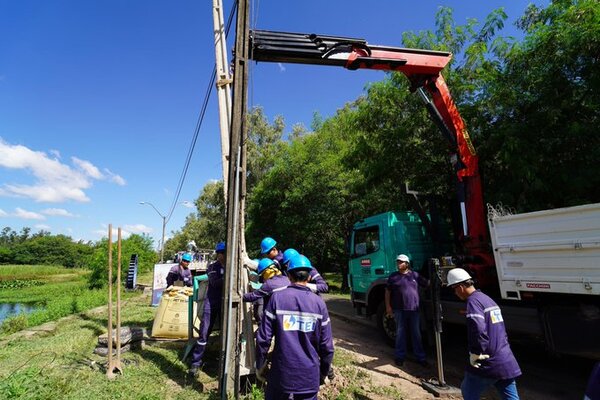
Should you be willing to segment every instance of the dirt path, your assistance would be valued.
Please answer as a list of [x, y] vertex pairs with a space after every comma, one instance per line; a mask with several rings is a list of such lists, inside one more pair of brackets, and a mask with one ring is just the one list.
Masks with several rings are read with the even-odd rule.
[[[347, 300], [326, 298], [331, 315], [336, 351], [347, 352], [354, 359], [350, 364], [359, 371], [364, 379], [353, 382], [354, 371], [343, 371], [350, 377], [345, 377], [334, 383], [334, 387], [323, 390], [326, 398], [336, 398], [328, 393], [336, 393], [335, 387], [358, 383], [366, 395], [354, 398], [387, 399], [393, 398], [412, 399], [430, 399], [435, 398], [421, 387], [421, 381], [437, 377], [434, 349], [430, 346], [427, 350], [431, 368], [427, 369], [409, 360], [400, 368], [394, 366], [393, 349], [384, 343], [373, 322], [354, 315], [351, 308], [346, 307]], [[521, 400], [566, 400], [582, 398], [589, 373], [593, 365], [592, 361], [569, 357], [556, 358], [546, 354], [544, 348], [516, 338], [511, 338], [511, 345], [523, 372], [523, 376], [516, 380]], [[442, 335], [445, 380], [450, 385], [459, 387], [462, 379], [466, 358], [466, 334], [463, 327], [448, 327]], [[482, 399], [498, 399], [497, 394], [490, 389]], [[461, 395], [449, 398], [461, 398]]]

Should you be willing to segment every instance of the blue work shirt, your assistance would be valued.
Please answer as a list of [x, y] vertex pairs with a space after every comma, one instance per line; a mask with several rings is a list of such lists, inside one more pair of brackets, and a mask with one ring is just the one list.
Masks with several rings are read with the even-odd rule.
[[330, 368], [334, 351], [330, 318], [325, 304], [322, 298], [313, 293], [305, 286], [293, 284], [283, 290], [274, 292], [268, 304], [265, 308], [261, 324], [256, 336], [256, 364], [258, 368], [262, 367], [266, 361], [266, 357], [270, 347], [272, 338], [275, 337], [275, 344], [272, 356], [272, 365], [268, 378], [268, 383], [276, 393], [314, 393], [319, 390], [320, 376], [326, 376]]
[[219, 261], [215, 261], [208, 266], [206, 273], [208, 277], [208, 286], [206, 294], [206, 298], [210, 304], [214, 307], [220, 307], [222, 298], [223, 285], [224, 271], [224, 267]]
[[167, 275], [166, 279], [167, 287], [171, 286], [177, 281], [182, 281], [185, 286], [191, 287], [193, 283], [192, 282], [192, 275], [190, 270], [182, 267], [179, 264], [172, 267]]
[[390, 302], [393, 310], [410, 311], [415, 311], [419, 309], [419, 295], [418, 286], [426, 287], [428, 283], [427, 279], [423, 278], [416, 272], [410, 270], [406, 273], [401, 273], [397, 271], [390, 275], [387, 282], [387, 287], [390, 291]]
[[[317, 294], [322, 293], [327, 293], [328, 291], [328, 285], [324, 278], [320, 275], [318, 271], [313, 267], [310, 271], [309, 276], [310, 274], [310, 278], [309, 283], [315, 285]], [[313, 292], [315, 292], [314, 289]]]
[[510, 348], [501, 311], [498, 305], [488, 296], [478, 290], [470, 295], [466, 301], [466, 309], [468, 344], [468, 352], [475, 354], [484, 354], [489, 355], [490, 359], [482, 360], [479, 369], [468, 364], [467, 368], [468, 372], [479, 376], [496, 379], [511, 379], [521, 375], [521, 370]]
[[283, 275], [276, 275], [266, 281], [262, 284], [261, 288], [245, 294], [243, 296], [243, 302], [254, 302], [260, 299], [265, 299], [265, 302], [271, 294], [275, 291], [282, 290], [291, 284], [287, 276]]

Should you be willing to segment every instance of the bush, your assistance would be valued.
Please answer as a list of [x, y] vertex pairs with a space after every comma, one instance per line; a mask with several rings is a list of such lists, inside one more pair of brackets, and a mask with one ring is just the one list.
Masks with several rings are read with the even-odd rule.
[[24, 329], [28, 326], [26, 314], [20, 314], [15, 316], [7, 318], [0, 326], [0, 333], [6, 334], [10, 334]]

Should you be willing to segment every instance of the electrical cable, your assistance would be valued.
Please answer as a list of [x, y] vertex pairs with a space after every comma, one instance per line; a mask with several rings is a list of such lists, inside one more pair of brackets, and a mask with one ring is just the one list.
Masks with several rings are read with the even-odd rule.
[[[181, 191], [186, 178], [190, 163], [204, 118], [208, 104], [216, 79], [216, 62], [212, 71], [211, 78], [207, 88], [201, 110], [199, 114], [194, 132], [186, 158], [184, 165], [178, 184], [173, 202], [166, 217], [166, 223], [168, 223], [173, 213], [178, 202]], [[234, 3], [230, 12], [227, 23], [225, 36], [228, 36], [235, 12], [237, 8], [237, 2], [234, 1]]]

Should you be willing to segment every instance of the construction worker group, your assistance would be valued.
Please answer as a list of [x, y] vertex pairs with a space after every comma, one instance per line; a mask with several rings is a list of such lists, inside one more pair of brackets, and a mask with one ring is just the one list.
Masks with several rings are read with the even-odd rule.
[[[274, 238], [266, 237], [261, 241], [261, 260], [255, 260], [259, 284], [243, 296], [243, 301], [253, 303], [255, 317], [259, 327], [256, 333], [256, 378], [266, 384], [265, 399], [316, 399], [321, 385], [335, 377], [331, 367], [334, 351], [331, 324], [326, 304], [319, 294], [328, 292], [328, 285], [306, 256], [291, 248], [281, 253]], [[455, 268], [448, 273], [447, 284], [459, 298], [467, 303], [467, 321], [469, 361], [461, 387], [463, 399], [478, 399], [487, 388], [493, 386], [502, 399], [518, 399], [515, 378], [522, 374], [509, 345], [500, 308], [486, 295], [474, 288], [472, 278], [465, 269]], [[421, 341], [419, 326], [419, 299], [418, 286], [429, 286], [429, 281], [410, 269], [410, 258], [403, 253], [396, 257], [397, 271], [389, 276], [385, 294], [386, 314], [395, 316], [396, 328], [395, 363], [402, 367], [406, 356], [406, 339], [410, 336], [416, 361], [424, 367], [429, 367]], [[208, 338], [221, 312], [226, 247], [223, 241], [215, 247], [216, 259], [207, 269], [208, 283], [198, 340], [195, 344], [189, 373], [194, 377], [203, 365], [203, 357]], [[188, 260], [184, 255], [179, 265], [172, 268], [169, 278], [189, 282], [187, 267]], [[274, 338], [274, 349], [269, 353]]]
[[[330, 318], [324, 301], [318, 294], [328, 292], [328, 284], [313, 266], [308, 258], [291, 247], [282, 253], [277, 247], [277, 243], [272, 237], [265, 237], [261, 242], [261, 258], [257, 263], [256, 273], [260, 284], [256, 289], [244, 294], [243, 301], [253, 303], [259, 328], [256, 334], [256, 378], [266, 383], [265, 399], [316, 399], [320, 385], [333, 378], [332, 362], [334, 350]], [[208, 338], [221, 311], [221, 303], [225, 265], [225, 243], [220, 242], [215, 249], [217, 259], [207, 267], [208, 283], [199, 335], [193, 350], [189, 374], [195, 376], [204, 363], [203, 358]], [[275, 341], [273, 352], [269, 353], [273, 338]], [[173, 266], [174, 274], [180, 270]]]

